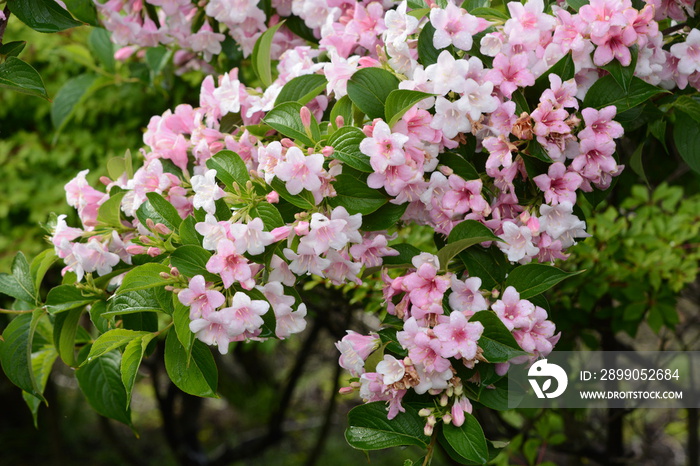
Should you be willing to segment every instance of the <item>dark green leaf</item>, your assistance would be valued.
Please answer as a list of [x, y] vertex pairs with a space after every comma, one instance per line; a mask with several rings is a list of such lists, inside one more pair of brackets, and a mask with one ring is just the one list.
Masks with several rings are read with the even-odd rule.
[[477, 311], [470, 319], [470, 322], [481, 322], [484, 328], [482, 335], [478, 341], [478, 345], [483, 351], [482, 356], [490, 363], [506, 362], [515, 357], [527, 354], [520, 348], [512, 334], [501, 321], [494, 311]]
[[295, 195], [290, 194], [287, 190], [284, 182], [277, 178], [274, 178], [271, 183], [272, 188], [285, 200], [291, 204], [304, 210], [315, 208], [315, 201], [312, 194], [308, 191], [304, 189], [299, 194]]
[[642, 158], [644, 146], [644, 143], [641, 143], [637, 148], [632, 155], [630, 159], [629, 165], [633, 172], [637, 174], [648, 186], [649, 182], [645, 172], [643, 163]]
[[17, 57], [26, 46], [26, 41], [14, 41], [12, 42], [7, 42], [0, 46], [0, 56], [11, 57], [9, 56]]
[[166, 339], [165, 356], [165, 362], [166, 370], [170, 378], [176, 386], [186, 393], [202, 397], [216, 397], [218, 374], [214, 359], [208, 347], [199, 340], [195, 340], [190, 358], [174, 332], [170, 330]]
[[217, 172], [217, 178], [223, 182], [230, 190], [234, 190], [234, 183], [238, 184], [242, 189], [250, 179], [249, 173], [245, 163], [237, 153], [229, 150], [224, 150], [219, 152], [207, 160], [206, 164], [209, 169], [215, 169]]
[[673, 103], [673, 107], [683, 112], [683, 114], [691, 117], [696, 123], [700, 123], [700, 103], [696, 97], [686, 96], [688, 95], [684, 95], [678, 97]]
[[349, 97], [356, 106], [371, 119], [384, 117], [384, 113], [385, 103], [389, 94], [394, 90], [398, 88], [399, 80], [390, 72], [386, 70], [378, 68], [364, 68], [355, 72], [347, 84], [347, 92]]
[[40, 97], [48, 100], [48, 96], [42, 79], [38, 72], [30, 65], [16, 57], [10, 55], [5, 62], [0, 64], [0, 88], [7, 88], [18, 92]]
[[338, 196], [328, 199], [330, 205], [334, 207], [341, 206], [345, 207], [349, 214], [353, 215], [359, 213], [364, 215], [372, 213], [388, 202], [388, 198], [379, 191], [375, 189], [370, 188], [361, 181], [354, 177], [349, 175], [342, 174], [337, 176], [333, 185]]
[[669, 92], [647, 83], [636, 77], [632, 78], [628, 92], [625, 92], [623, 88], [616, 82], [614, 76], [608, 75], [597, 80], [589, 90], [585, 96], [583, 107], [592, 107], [599, 109], [611, 105], [615, 105], [619, 114], [645, 102], [652, 97], [661, 93]]
[[296, 102], [286, 102], [276, 106], [264, 117], [263, 122], [276, 130], [280, 133], [294, 140], [313, 147], [316, 141], [320, 140], [320, 130], [313, 113], [311, 116], [311, 122], [308, 134], [302, 123], [300, 112], [302, 105]]
[[314, 98], [325, 89], [327, 82], [326, 78], [322, 75], [318, 74], [310, 74], [296, 77], [286, 83], [278, 95], [274, 105], [276, 106], [284, 102], [297, 102], [303, 106]]
[[90, 320], [100, 333], [104, 333], [109, 330], [109, 322], [107, 318], [102, 316], [107, 310], [107, 302], [103, 300], [96, 302], [90, 306], [89, 315], [90, 313]]
[[341, 161], [351, 167], [362, 172], [371, 173], [374, 171], [369, 162], [369, 157], [361, 152], [359, 147], [361, 142], [366, 138], [365, 134], [358, 128], [353, 126], [343, 126], [333, 133], [331, 137], [327, 140], [327, 145], [332, 146], [334, 150], [332, 157]]
[[53, 0], [8, 0], [7, 3], [12, 13], [27, 25], [38, 32], [47, 33], [55, 33], [64, 30], [82, 25], [83, 23], [77, 21], [64, 9]]
[[487, 19], [493, 21], [495, 20], [500, 21], [506, 21], [510, 19], [509, 15], [502, 11], [494, 8], [480, 7], [474, 9], [470, 11], [471, 14], [478, 17]]
[[34, 304], [36, 299], [34, 282], [29, 265], [23, 253], [19, 251], [14, 259], [11, 267], [12, 275], [4, 273], [0, 274], [0, 293], [5, 294], [19, 300]]
[[154, 192], [145, 193], [148, 200], [141, 205], [137, 211], [137, 216], [142, 223], [146, 226], [146, 219], [150, 218], [155, 224], [161, 223], [172, 231], [176, 231], [182, 220], [178, 213], [176, 208], [169, 202], [164, 199], [160, 194]]
[[99, 22], [97, 16], [97, 11], [94, 2], [91, 0], [62, 0], [71, 14], [78, 20], [93, 26], [98, 26]]
[[195, 336], [190, 330], [189, 325], [191, 321], [190, 316], [190, 308], [184, 305], [174, 296], [174, 306], [173, 319], [175, 331], [177, 337], [188, 357], [188, 361], [191, 354], [193, 344], [195, 340]]
[[624, 68], [619, 61], [615, 59], [607, 65], [603, 67], [614, 78], [616, 82], [625, 92], [629, 92], [630, 87], [636, 66], [638, 51], [636, 46], [630, 47], [631, 57], [631, 63]]
[[34, 289], [39, 290], [44, 277], [49, 269], [58, 259], [53, 248], [45, 250], [33, 259], [30, 266], [30, 273], [34, 281]]
[[181, 244], [186, 245], [202, 245], [203, 237], [196, 231], [195, 226], [197, 222], [194, 217], [190, 215], [182, 221], [179, 228], [179, 232], [180, 240]]
[[162, 303], [157, 297], [155, 292], [156, 288], [148, 288], [120, 293], [109, 300], [109, 306], [106, 312], [102, 313], [104, 317], [109, 317], [114, 315], [118, 315], [138, 313], [148, 311], [164, 311]]
[[36, 309], [32, 313], [22, 314], [13, 319], [7, 326], [2, 335], [3, 340], [0, 346], [0, 363], [8, 379], [16, 386], [42, 400], [44, 399], [40, 391], [32, 369], [31, 350], [35, 330], [43, 313], [42, 309]]
[[412, 90], [395, 89], [388, 94], [385, 103], [385, 119], [389, 127], [391, 127], [402, 118], [402, 116], [416, 104], [434, 95], [423, 92]]
[[55, 129], [60, 132], [70, 120], [76, 109], [76, 107], [84, 98], [88, 94], [90, 89], [98, 77], [92, 74], [84, 74], [68, 80], [61, 88], [56, 95], [51, 107], [51, 117], [52, 123]]
[[369, 215], [363, 216], [362, 221], [362, 229], [366, 231], [376, 231], [385, 230], [397, 226], [408, 205], [407, 203], [398, 205], [389, 202], [385, 204], [377, 210]]
[[50, 290], [47, 296], [46, 304], [49, 313], [54, 314], [58, 313], [86, 305], [92, 303], [101, 297], [88, 291], [79, 289], [72, 285], [61, 285]]
[[430, 65], [437, 63], [440, 51], [435, 48], [433, 44], [433, 38], [435, 33], [435, 29], [432, 24], [429, 22], [424, 25], [418, 39], [418, 53], [421, 64], [426, 68]]
[[352, 123], [352, 108], [353, 104], [349, 97], [345, 95], [336, 102], [331, 111], [330, 116], [330, 122], [333, 128], [337, 129], [336, 121], [338, 116], [342, 116], [344, 125], [348, 125]]
[[474, 165], [458, 154], [451, 152], [447, 152], [439, 155], [439, 163], [450, 168], [459, 176], [465, 180], [475, 180], [480, 178], [480, 176]]
[[345, 432], [345, 438], [352, 447], [363, 450], [374, 450], [406, 445], [415, 445], [425, 449], [431, 440], [423, 432], [425, 422], [411, 406], [404, 405], [406, 412], [400, 413], [392, 420], [387, 420], [387, 407], [385, 402], [372, 402], [353, 408], [348, 414], [349, 427]]
[[76, 337], [79, 331], [79, 322], [84, 308], [76, 308], [57, 315], [54, 322], [54, 341], [60, 357], [67, 366], [75, 366], [75, 347]]
[[589, 4], [589, 0], [567, 0], [566, 2], [574, 11], [578, 12], [581, 7], [585, 5]]
[[220, 282], [219, 277], [207, 271], [206, 264], [213, 254], [200, 246], [192, 245], [186, 245], [178, 248], [171, 254], [171, 264], [178, 269], [180, 273], [190, 278], [199, 275], [203, 275], [206, 281]]
[[119, 351], [113, 351], [78, 369], [75, 374], [80, 388], [86, 397], [91, 407], [100, 414], [131, 426], [131, 414], [127, 404], [127, 395], [120, 374], [121, 356]]
[[[49, 344], [42, 347], [39, 351], [32, 353], [31, 360], [32, 372], [37, 385], [37, 391], [43, 394], [51, 371], [58, 354], [54, 346]], [[43, 400], [23, 390], [23, 397], [32, 413], [34, 421], [34, 425], [38, 430], [38, 409], [40, 404]]]
[[159, 75], [169, 61], [172, 54], [166, 47], [161, 46], [157, 47], [151, 47], [147, 48], [145, 56], [146, 60], [146, 63], [151, 71], [153, 76]]
[[399, 255], [395, 256], [387, 256], [383, 257], [383, 265], [403, 265], [412, 263], [412, 258], [421, 253], [422, 251], [416, 247], [410, 244], [404, 243], [400, 243], [389, 246], [399, 252]]
[[273, 37], [277, 30], [286, 22], [283, 20], [265, 31], [258, 39], [254, 46], [251, 58], [251, 63], [254, 71], [260, 80], [264, 88], [267, 88], [272, 83], [271, 62], [271, 58], [270, 54]]
[[464, 413], [465, 420], [462, 426], [457, 427], [452, 424], [443, 424], [442, 433], [449, 444], [461, 457], [477, 464], [485, 464], [488, 459], [488, 449], [485, 437], [482, 429], [479, 423], [474, 416], [468, 413]]
[[676, 120], [674, 124], [673, 133], [674, 141], [679, 153], [688, 166], [697, 173], [700, 173], [700, 133], [698, 130], [698, 124], [689, 116], [683, 112], [677, 110]]
[[505, 287], [512, 286], [520, 293], [521, 299], [527, 299], [534, 296], [537, 296], [568, 277], [574, 276], [582, 272], [565, 272], [555, 267], [543, 264], [536, 264], [532, 263], [516, 267], [510, 272], [505, 283]]

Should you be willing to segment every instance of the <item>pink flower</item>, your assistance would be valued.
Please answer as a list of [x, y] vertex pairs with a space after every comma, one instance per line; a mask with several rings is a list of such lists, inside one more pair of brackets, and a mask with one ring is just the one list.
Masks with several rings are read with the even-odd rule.
[[508, 286], [504, 292], [501, 299], [497, 301], [492, 305], [492, 309], [508, 329], [512, 332], [514, 329], [529, 328], [532, 322], [533, 314], [535, 310], [535, 306], [529, 301], [525, 300], [521, 300], [519, 294], [513, 286]]
[[97, 225], [97, 217], [99, 206], [109, 198], [108, 194], [98, 191], [87, 183], [86, 176], [89, 170], [82, 170], [75, 178], [65, 185], [66, 197], [68, 204], [75, 208], [78, 212], [81, 221], [85, 227], [93, 227]]
[[559, 161], [549, 166], [548, 173], [539, 175], [532, 179], [536, 184], [544, 193], [546, 202], [550, 204], [555, 205], [563, 201], [576, 202], [576, 191], [580, 186], [582, 182], [581, 176], [577, 172], [568, 171], [565, 165]]
[[549, 100], [541, 100], [537, 108], [530, 114], [535, 123], [533, 130], [534, 134], [544, 137], [552, 133], [569, 133], [571, 130], [564, 120], [569, 116], [568, 112], [562, 108], [554, 108], [553, 103]]
[[190, 279], [188, 287], [179, 292], [177, 296], [180, 302], [184, 305], [190, 307], [190, 319], [196, 319], [211, 313], [224, 304], [225, 298], [223, 294], [215, 290], [208, 290], [204, 279], [202, 275], [197, 275]]
[[234, 239], [237, 252], [240, 254], [248, 253], [252, 255], [257, 255], [262, 254], [267, 246], [275, 242], [275, 238], [272, 233], [263, 230], [264, 226], [262, 219], [256, 217], [246, 224], [238, 223], [234, 223], [230, 225], [230, 232]]
[[504, 232], [500, 236], [504, 241], [504, 243], [498, 242], [498, 246], [503, 252], [507, 254], [508, 260], [512, 262], [527, 261], [529, 262], [539, 251], [537, 247], [533, 245], [531, 230], [526, 226], [518, 226], [514, 223], [510, 221], [504, 221], [502, 227]]
[[601, 67], [611, 62], [614, 58], [618, 60], [622, 66], [629, 66], [631, 62], [631, 53], [629, 49], [637, 41], [637, 34], [633, 27], [624, 27], [614, 26], [609, 28], [608, 32], [602, 37], [591, 36], [591, 41], [597, 45], [594, 55], [594, 65]]
[[470, 317], [476, 312], [487, 309], [488, 304], [479, 291], [482, 283], [480, 277], [470, 277], [463, 281], [458, 279], [455, 275], [451, 275], [451, 286], [452, 292], [449, 297], [449, 305], [453, 311], [462, 312], [466, 317]]
[[342, 353], [339, 360], [339, 365], [350, 372], [354, 376], [359, 376], [364, 370], [364, 362], [370, 354], [380, 346], [380, 339], [378, 335], [372, 334], [365, 336], [351, 330], [347, 330], [347, 335], [335, 344], [337, 349]]
[[447, 322], [443, 322], [434, 327], [434, 332], [441, 344], [441, 356], [446, 358], [455, 357], [471, 360], [476, 356], [477, 348], [477, 343], [484, 329], [483, 325], [479, 322], [469, 322], [463, 313], [455, 311], [449, 314], [449, 318], [444, 317]]
[[408, 292], [412, 303], [419, 308], [426, 309], [430, 308], [432, 304], [441, 303], [443, 295], [450, 285], [450, 277], [437, 275], [438, 269], [431, 264], [426, 263], [421, 265], [416, 272], [406, 275], [403, 280], [404, 289]]
[[291, 147], [288, 150], [283, 161], [276, 165], [274, 172], [275, 176], [281, 180], [286, 182], [286, 187], [290, 194], [294, 195], [298, 194], [304, 189], [311, 191], [315, 191], [321, 188], [322, 183], [321, 180], [324, 158], [322, 154], [312, 154], [306, 157], [298, 147]]
[[441, 343], [438, 339], [428, 335], [428, 328], [420, 326], [414, 317], [410, 317], [404, 324], [404, 330], [397, 332], [397, 338], [402, 346], [409, 350], [409, 356], [414, 364], [420, 364], [424, 366], [426, 372], [442, 372], [449, 369], [451, 365], [449, 361], [441, 356]]
[[362, 243], [353, 245], [349, 250], [353, 257], [367, 267], [374, 267], [382, 264], [382, 257], [387, 256], [397, 256], [399, 252], [388, 247], [388, 241], [387, 236], [379, 233], [365, 233]]
[[431, 128], [442, 131], [444, 137], [450, 139], [455, 138], [457, 134], [471, 131], [472, 126], [467, 116], [470, 106], [469, 101], [467, 97], [463, 97], [453, 102], [450, 101], [441, 96], [438, 96], [435, 105], [435, 115], [430, 124]]
[[497, 85], [504, 96], [510, 99], [514, 91], [519, 87], [533, 86], [535, 82], [534, 76], [530, 71], [528, 67], [528, 59], [527, 54], [523, 53], [509, 57], [501, 53], [494, 58], [493, 65], [493, 69], [488, 72], [485, 78]]
[[452, 3], [448, 3], [445, 9], [435, 8], [431, 9], [430, 16], [430, 21], [436, 30], [433, 39], [433, 44], [436, 49], [442, 49], [447, 47], [452, 44], [461, 50], [468, 51], [472, 48], [472, 36], [486, 29], [489, 25], [487, 21], [476, 17], [468, 13], [463, 9], [456, 6]]
[[466, 181], [457, 175], [450, 175], [448, 179], [450, 188], [443, 197], [443, 201], [445, 208], [452, 210], [455, 214], [463, 214], [471, 210], [471, 211], [480, 215], [487, 215], [491, 212], [488, 204], [481, 195], [482, 183], [481, 179]]
[[382, 120], [376, 122], [372, 130], [372, 136], [362, 140], [360, 144], [360, 149], [362, 153], [370, 157], [370, 164], [375, 171], [382, 173], [386, 171], [388, 166], [396, 166], [404, 164], [406, 159], [403, 149], [404, 144], [408, 141], [408, 136], [400, 133], [392, 133], [390, 127]]
[[621, 137], [624, 131], [621, 125], [617, 122], [613, 120], [616, 114], [616, 107], [613, 105], [598, 110], [591, 108], [586, 108], [581, 111], [586, 127], [579, 134], [580, 139], [594, 138], [602, 142]]
[[255, 281], [252, 277], [253, 271], [247, 259], [238, 253], [236, 248], [233, 242], [227, 239], [222, 239], [217, 246], [217, 253], [211, 256], [206, 265], [207, 271], [220, 274], [225, 287], [229, 288], [234, 282], [238, 282], [244, 289], [252, 289], [255, 285]]

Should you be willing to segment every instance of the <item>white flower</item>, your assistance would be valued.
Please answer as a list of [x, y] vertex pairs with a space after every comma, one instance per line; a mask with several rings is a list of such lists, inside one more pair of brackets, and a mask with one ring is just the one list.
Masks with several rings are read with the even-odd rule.
[[385, 355], [383, 360], [376, 365], [376, 372], [382, 375], [384, 384], [389, 385], [393, 384], [403, 379], [405, 372], [405, 367], [402, 361], [397, 360], [396, 358], [390, 355]]
[[206, 212], [210, 214], [214, 214], [216, 210], [215, 201], [223, 197], [224, 193], [217, 184], [215, 178], [216, 174], [216, 170], [212, 169], [207, 171], [204, 175], [196, 175], [191, 178], [191, 182], [192, 188], [195, 193], [193, 200], [193, 206], [196, 208], [201, 208]]
[[504, 240], [505, 244], [498, 242], [498, 246], [507, 256], [509, 261], [516, 262], [535, 256], [540, 250], [532, 243], [532, 231], [526, 226], [518, 226], [514, 223], [510, 221], [503, 222], [503, 233], [500, 237]]

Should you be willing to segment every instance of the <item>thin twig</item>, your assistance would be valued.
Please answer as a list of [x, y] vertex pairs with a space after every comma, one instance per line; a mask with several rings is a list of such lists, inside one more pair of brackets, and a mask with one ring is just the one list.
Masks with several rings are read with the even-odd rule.
[[9, 314], [26, 314], [31, 313], [35, 310], [13, 310], [0, 308], [0, 313]]

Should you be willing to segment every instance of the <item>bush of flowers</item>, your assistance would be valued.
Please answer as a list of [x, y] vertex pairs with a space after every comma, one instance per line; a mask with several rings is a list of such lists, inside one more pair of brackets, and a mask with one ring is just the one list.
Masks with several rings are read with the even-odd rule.
[[[203, 79], [198, 107], [183, 105], [151, 119], [136, 163], [129, 154], [109, 161], [100, 187], [90, 186], [85, 169], [65, 185], [67, 202], [76, 209], [82, 225], [69, 226], [62, 214], [47, 224], [52, 247], [30, 262], [19, 252], [10, 273], [0, 275], [0, 292], [16, 299], [15, 316], [2, 335], [0, 360], [7, 377], [22, 390], [35, 416], [53, 363], [58, 358], [71, 367], [90, 405], [100, 414], [130, 424], [130, 398], [138, 368], [157, 340], [165, 340], [165, 367], [173, 383], [190, 395], [217, 396], [217, 371], [210, 347], [225, 355], [232, 344], [249, 344], [271, 338], [285, 339], [306, 329], [307, 309], [294, 287], [311, 274], [335, 284], [356, 283], [371, 274], [382, 274], [384, 306], [381, 328], [365, 336], [350, 330], [338, 344], [341, 365], [352, 377], [343, 394], [357, 393], [366, 403], [350, 411], [346, 439], [353, 447], [368, 450], [414, 444], [427, 449], [426, 465], [437, 440], [460, 464], [486, 463], [495, 450], [472, 413], [475, 408], [507, 409], [509, 366], [548, 356], [559, 337], [542, 293], [572, 274], [553, 266], [578, 239], [588, 236], [580, 203], [596, 204], [623, 169], [615, 151], [625, 123], [639, 118], [641, 110], [669, 98], [668, 89], [700, 86], [699, 31], [675, 26], [694, 14], [692, 2], [603, 0], [556, 2], [463, 2], [304, 0], [262, 2], [218, 0], [194, 3], [188, 0], [108, 1], [96, 7], [123, 60], [143, 47], [171, 46], [177, 66], [212, 71], [226, 41], [234, 40], [252, 65], [260, 87], [244, 86], [237, 69]], [[435, 230], [434, 250], [394, 241], [397, 228], [425, 225]], [[63, 262], [63, 283], [42, 296], [39, 292], [44, 275], [55, 261]], [[678, 103], [679, 114], [698, 118], [698, 102], [688, 96]], [[33, 19], [16, 0], [14, 13], [31, 26]], [[679, 143], [680, 154], [692, 161], [693, 149]]]

